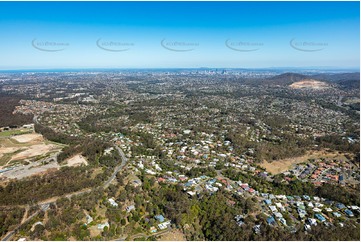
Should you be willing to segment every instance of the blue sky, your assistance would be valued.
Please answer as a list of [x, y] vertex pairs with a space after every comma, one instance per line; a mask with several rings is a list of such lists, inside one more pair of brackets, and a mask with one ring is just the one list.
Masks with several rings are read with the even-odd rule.
[[323, 66], [347, 68], [360, 66], [360, 23], [359, 2], [0, 2], [0, 28], [2, 35], [0, 39], [0, 69], [44, 68], [119, 68], [226, 67], [230, 68], [255, 67], [300, 67]]

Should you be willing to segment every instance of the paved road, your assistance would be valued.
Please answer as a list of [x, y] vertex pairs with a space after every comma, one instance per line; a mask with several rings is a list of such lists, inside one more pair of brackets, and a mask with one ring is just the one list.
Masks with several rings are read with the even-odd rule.
[[19, 230], [22, 225], [28, 222], [42, 210], [39, 210], [37, 211], [33, 214], [30, 216], [20, 224], [12, 231], [8, 232], [2, 240], [3, 241], [5, 241], [10, 240], [13, 235]]
[[121, 157], [122, 161], [120, 165], [116, 166], [113, 173], [108, 180], [104, 183], [103, 188], [107, 188], [110, 184], [115, 178], [117, 173], [125, 166], [128, 160], [127, 159], [125, 156], [124, 152], [117, 146], [115, 146], [115, 148], [118, 152], [118, 153]]
[[[18, 231], [20, 227], [29, 221], [35, 216], [42, 210], [44, 211], [48, 209], [51, 203], [55, 202], [58, 199], [62, 197], [70, 198], [81, 194], [88, 193], [98, 188], [98, 187], [94, 188], [89, 188], [79, 191], [52, 198], [37, 203], [40, 207], [40, 209], [33, 214], [28, 218], [19, 224], [13, 231], [9, 231], [2, 239], [2, 241], [7, 241], [11, 239], [14, 234]], [[115, 179], [116, 175], [126, 164], [128, 160], [125, 156], [123, 151], [117, 146], [115, 146], [115, 148], [118, 152], [121, 157], [122, 161], [121, 164], [115, 167], [113, 172], [109, 179], [102, 185], [99, 187], [107, 188], [111, 182]], [[19, 207], [23, 207], [21, 206], [16, 206]], [[35, 120], [35, 115], [34, 118]], [[25, 206], [27, 205], [22, 205]]]

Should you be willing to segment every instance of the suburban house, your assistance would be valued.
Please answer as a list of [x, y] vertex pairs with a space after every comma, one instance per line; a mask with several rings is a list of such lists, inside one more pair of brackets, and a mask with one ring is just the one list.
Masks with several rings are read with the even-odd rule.
[[109, 229], [109, 223], [107, 222], [104, 223], [96, 225], [98, 226], [96, 227], [100, 230], [104, 230], [105, 227], [108, 227]]
[[156, 215], [154, 218], [158, 221], [162, 223], [166, 220], [165, 219], [163, 215]]
[[117, 204], [113, 198], [109, 198], [108, 200], [110, 204], [114, 207], [118, 207], [118, 202]]
[[133, 210], [135, 210], [135, 206], [133, 205], [128, 206], [126, 207], [126, 211], [129, 212]]
[[270, 225], [276, 225], [276, 222], [273, 216], [271, 216], [267, 218], [267, 223]]
[[325, 222], [326, 221], [325, 217], [318, 213], [316, 213], [315, 216], [320, 222]]

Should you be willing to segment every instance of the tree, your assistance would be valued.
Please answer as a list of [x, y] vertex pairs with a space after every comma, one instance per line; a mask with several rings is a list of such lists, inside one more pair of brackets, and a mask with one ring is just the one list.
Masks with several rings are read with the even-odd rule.
[[121, 219], [121, 225], [124, 226], [126, 225], [126, 221], [123, 217], [123, 219]]

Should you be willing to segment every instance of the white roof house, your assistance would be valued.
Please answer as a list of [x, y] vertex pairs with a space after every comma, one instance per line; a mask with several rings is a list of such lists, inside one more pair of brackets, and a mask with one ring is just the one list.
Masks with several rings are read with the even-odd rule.
[[279, 208], [283, 208], [283, 205], [280, 203], [275, 203], [275, 205]]
[[158, 228], [161, 230], [166, 229], [169, 224], [170, 226], [170, 221], [165, 221], [167, 222], [164, 222], [158, 225]]
[[323, 207], [324, 205], [320, 203], [315, 203], [315, 206], [318, 207]]
[[114, 207], [118, 207], [118, 202], [117, 204], [113, 198], [109, 198], [108, 200], [110, 204]]
[[277, 208], [275, 207], [277, 206], [269, 206], [269, 207], [273, 213], [278, 212]]
[[90, 224], [93, 220], [93, 219], [90, 215], [86, 215], [87, 224]]
[[133, 210], [135, 210], [135, 206], [133, 205], [128, 206], [126, 207], [126, 211], [129, 212]]
[[315, 226], [317, 225], [317, 220], [313, 218], [308, 218], [307, 221], [308, 224]]
[[313, 211], [316, 212], [320, 212], [323, 211], [319, 208], [314, 208]]
[[110, 228], [109, 227], [109, 223], [107, 222], [106, 222], [102, 224], [98, 224], [97, 227], [99, 230], [102, 230], [106, 227]]
[[326, 208], [324, 209], [328, 212], [332, 212], [333, 211], [332, 208]]

